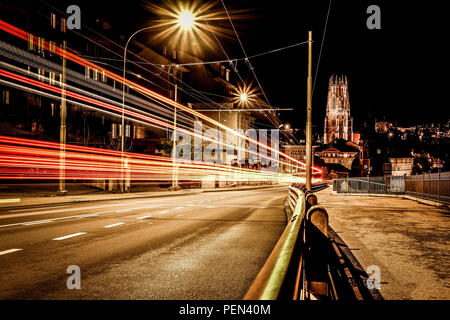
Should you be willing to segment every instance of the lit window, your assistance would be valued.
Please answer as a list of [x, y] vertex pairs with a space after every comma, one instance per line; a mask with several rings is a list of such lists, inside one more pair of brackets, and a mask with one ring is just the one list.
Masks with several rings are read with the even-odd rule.
[[3, 104], [9, 104], [9, 92], [8, 90], [4, 90], [2, 96], [2, 100]]
[[29, 34], [29, 38], [28, 49], [30, 50], [34, 50], [34, 38], [32, 34]]
[[42, 52], [41, 51], [41, 37], [38, 37], [38, 53]]
[[56, 16], [53, 12], [51, 15], [51, 26], [54, 30], [56, 27]]
[[61, 18], [61, 32], [65, 33], [66, 31], [66, 20], [65, 18]]

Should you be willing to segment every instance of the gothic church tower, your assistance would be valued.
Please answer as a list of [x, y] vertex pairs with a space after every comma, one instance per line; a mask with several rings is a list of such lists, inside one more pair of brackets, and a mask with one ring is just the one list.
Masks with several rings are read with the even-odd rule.
[[339, 77], [334, 75], [330, 77], [329, 84], [328, 95], [324, 128], [324, 143], [328, 144], [335, 139], [341, 138], [347, 140], [352, 141], [353, 137], [353, 126], [352, 119], [350, 115], [350, 108], [348, 90], [348, 82], [346, 76], [341, 76]]

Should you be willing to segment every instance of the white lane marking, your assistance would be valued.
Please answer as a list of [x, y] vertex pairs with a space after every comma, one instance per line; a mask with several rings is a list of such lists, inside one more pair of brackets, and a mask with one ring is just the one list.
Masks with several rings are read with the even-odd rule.
[[[93, 206], [74, 208], [61, 209], [51, 210], [47, 210], [34, 212], [24, 213], [20, 213], [5, 215], [0, 215], [0, 219], [19, 217], [27, 216], [32, 215], [39, 215], [53, 213], [63, 212], [80, 211], [86, 210], [103, 208], [112, 207], [123, 206], [127, 204], [122, 203], [118, 203], [116, 204], [109, 204]], [[132, 204], [146, 203], [143, 201], [139, 202], [135, 202]], [[140, 208], [135, 208], [138, 209]]]
[[13, 248], [15, 249], [11, 249], [3, 251], [0, 252], [0, 255], [4, 255], [15, 252], [23, 250], [24, 249]]
[[170, 211], [167, 210], [159, 212], [159, 214], [163, 214], [168, 212]]
[[22, 223], [22, 225], [33, 225], [47, 223], [53, 222], [50, 220], [41, 220], [39, 221], [34, 221], [30, 222]]
[[125, 224], [122, 222], [113, 224], [109, 225], [103, 227], [105, 228], [109, 228], [121, 225]]
[[138, 209], [136, 208], [132, 208], [130, 209], [126, 209], [116, 210], [115, 212], [119, 213], [128, 212]]
[[14, 203], [19, 202], [22, 200], [19, 198], [11, 198], [9, 199], [0, 199], [0, 203]]
[[23, 225], [26, 223], [28, 224], [26, 225], [31, 225], [39, 223], [41, 221], [47, 221], [52, 222], [50, 221], [55, 221], [73, 218], [82, 218], [100, 215], [100, 214], [111, 213], [116, 212], [114, 211], [103, 211], [105, 212], [101, 212], [92, 214], [87, 214], [71, 216], [55, 218], [42, 220], [37, 220], [33, 221], [16, 223], [4, 225], [0, 225], [0, 228]]
[[147, 216], [143, 216], [136, 219], [139, 220], [149, 218], [152, 216], [148, 215]]
[[179, 214], [181, 215], [177, 215], [174, 217], [180, 217], [186, 215], [184, 214]]
[[80, 232], [78, 233], [72, 234], [56, 238], [52, 239], [53, 240], [63, 240], [74, 237], [86, 234], [86, 232]]
[[[71, 216], [73, 217], [80, 218], [84, 218], [97, 216], [99, 216], [97, 215], [101, 213], [94, 213], [92, 214], [87, 214], [83, 215]], [[71, 217], [66, 217], [69, 218]], [[48, 219], [51, 220], [53, 219]]]
[[173, 210], [176, 210], [183, 209], [185, 207], [178, 207]]
[[[17, 212], [32, 211], [41, 210], [44, 208], [36, 208], [32, 209], [22, 209], [8, 210], [8, 212]], [[46, 207], [43, 209], [54, 209], [68, 207], [68, 205], [63, 205], [65, 206], [60, 206]]]

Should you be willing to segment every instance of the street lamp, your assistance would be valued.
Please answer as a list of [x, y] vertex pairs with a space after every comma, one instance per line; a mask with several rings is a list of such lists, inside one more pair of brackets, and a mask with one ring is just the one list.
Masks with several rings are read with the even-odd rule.
[[[124, 138], [125, 134], [124, 123], [125, 97], [126, 75], [126, 63], [127, 49], [130, 42], [132, 38], [140, 32], [154, 28], [160, 28], [162, 25], [151, 26], [142, 28], [133, 33], [128, 39], [125, 46], [124, 50], [123, 71], [123, 78], [122, 107], [122, 117], [121, 140], [122, 169], [121, 176], [122, 180], [121, 187], [121, 191], [123, 192], [125, 188], [124, 171], [125, 167], [124, 154]], [[177, 23], [180, 29], [184, 31], [190, 31], [195, 24], [196, 19], [194, 14], [188, 10], [184, 10], [179, 13], [177, 19]], [[174, 108], [174, 127], [173, 148], [175, 148], [176, 140], [176, 105]], [[177, 99], [177, 85], [175, 85], [175, 102]], [[142, 76], [138, 76], [139, 78]]]
[[240, 96], [240, 101], [242, 102], [246, 102], [248, 101], [248, 97], [247, 93], [243, 92], [245, 93], [241, 93]]
[[187, 31], [191, 29], [194, 25], [195, 23], [195, 19], [196, 19], [193, 13], [189, 11], [185, 10], [184, 10], [179, 14], [178, 18], [177, 23], [178, 21], [178, 26], [183, 30]]
[[146, 27], [142, 28], [135, 32], [129, 37], [127, 41], [124, 49], [123, 72], [123, 76], [122, 109], [122, 114], [121, 137], [121, 156], [122, 160], [121, 177], [121, 192], [124, 192], [125, 188], [124, 169], [125, 169], [124, 152], [124, 147], [125, 125], [124, 121], [125, 99], [126, 76], [126, 63], [127, 49], [130, 42], [133, 37], [137, 34], [145, 30], [155, 28], [155, 26], [149, 26], [151, 27]]

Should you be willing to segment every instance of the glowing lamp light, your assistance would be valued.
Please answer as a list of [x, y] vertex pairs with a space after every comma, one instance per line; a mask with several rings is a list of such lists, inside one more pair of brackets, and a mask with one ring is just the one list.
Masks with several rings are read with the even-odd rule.
[[181, 29], [185, 30], [189, 30], [194, 26], [195, 22], [195, 17], [193, 13], [188, 11], [183, 11], [179, 14], [178, 19], [178, 24]]
[[240, 99], [242, 102], [246, 102], [248, 99], [248, 95], [245, 93], [241, 93], [240, 95]]

